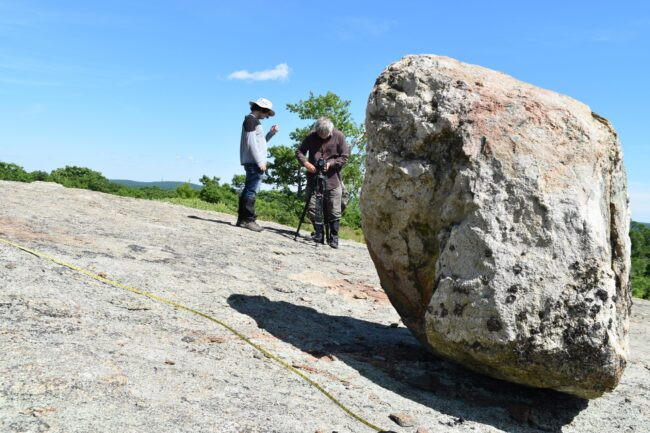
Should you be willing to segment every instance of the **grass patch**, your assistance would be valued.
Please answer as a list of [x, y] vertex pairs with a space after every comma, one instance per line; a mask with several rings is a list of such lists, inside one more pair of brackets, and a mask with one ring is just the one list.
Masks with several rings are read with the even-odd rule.
[[217, 203], [215, 204], [204, 201], [198, 198], [182, 198], [176, 197], [174, 198], [170, 198], [160, 199], [160, 201], [171, 203], [184, 206], [189, 208], [226, 213], [232, 215], [237, 215], [237, 212], [231, 209], [226, 205], [222, 203]]
[[[206, 202], [198, 198], [170, 198], [158, 199], [161, 201], [179, 205], [190, 208], [223, 213], [235, 216], [237, 215], [237, 211], [222, 203], [217, 203], [215, 204]], [[360, 228], [356, 229], [344, 226], [340, 226], [339, 237], [342, 239], [350, 240], [361, 243], [365, 243], [363, 233]], [[310, 230], [312, 226], [308, 223], [303, 223], [301, 230], [304, 229]], [[258, 220], [276, 222], [271, 219], [265, 219], [261, 216]]]

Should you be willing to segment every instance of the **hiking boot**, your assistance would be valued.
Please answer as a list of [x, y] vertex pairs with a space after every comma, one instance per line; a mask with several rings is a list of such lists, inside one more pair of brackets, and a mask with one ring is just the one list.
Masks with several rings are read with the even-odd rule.
[[239, 227], [241, 226], [244, 220], [244, 218], [248, 215], [245, 215], [245, 209], [244, 205], [245, 201], [244, 197], [240, 196], [239, 198], [238, 209], [238, 215], [237, 219], [236, 226]]
[[311, 240], [317, 243], [323, 243], [324, 241], [323, 225], [321, 224], [316, 224], [315, 222], [314, 227], [315, 231], [311, 237]]
[[328, 242], [329, 246], [335, 249], [339, 248], [338, 247], [338, 238], [339, 226], [339, 222], [338, 220], [329, 223], [329, 235]]
[[260, 232], [264, 230], [257, 222], [253, 220], [254, 221], [243, 222], [241, 223], [241, 227], [257, 232]]

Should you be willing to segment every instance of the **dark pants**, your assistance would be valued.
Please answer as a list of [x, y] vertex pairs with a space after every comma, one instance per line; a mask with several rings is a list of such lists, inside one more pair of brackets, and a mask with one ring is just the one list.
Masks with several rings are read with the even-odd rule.
[[[339, 221], [342, 213], [341, 208], [342, 189], [340, 185], [335, 188], [324, 192], [325, 209], [323, 211], [325, 220], [329, 222]], [[312, 192], [312, 187], [308, 185], [307, 192], [307, 196], [311, 194], [310, 201], [308, 205], [308, 215], [313, 224], [315, 220], [316, 206], [316, 194]]]
[[244, 187], [239, 198], [238, 221], [241, 222], [246, 222], [255, 221], [256, 219], [255, 205], [256, 195], [260, 188], [262, 179], [264, 172], [256, 164], [248, 163], [244, 165], [246, 175]]
[[[339, 225], [342, 213], [341, 209], [342, 189], [341, 184], [335, 188], [324, 191], [323, 195], [324, 203], [323, 215], [324, 219], [323, 223], [326, 224], [329, 231], [328, 243], [335, 248], [338, 248], [338, 239]], [[324, 226], [316, 223], [316, 208], [317, 196], [312, 187], [308, 185], [307, 192], [307, 196], [311, 196], [308, 205], [308, 215], [314, 227], [314, 235], [313, 239], [317, 242], [322, 242], [324, 238], [323, 230]]]

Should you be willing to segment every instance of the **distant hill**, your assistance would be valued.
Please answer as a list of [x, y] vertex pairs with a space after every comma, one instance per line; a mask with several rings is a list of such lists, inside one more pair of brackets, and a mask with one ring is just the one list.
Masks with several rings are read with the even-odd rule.
[[633, 230], [637, 229], [638, 225], [643, 226], [647, 228], [650, 228], [650, 223], [645, 223], [637, 221], [631, 221], [631, 229]]
[[[133, 188], [157, 187], [166, 190], [174, 190], [187, 182], [168, 181], [150, 182], [142, 182], [129, 180], [119, 179], [109, 179], [109, 181], [118, 184]], [[201, 185], [190, 183], [190, 186], [194, 189], [199, 190], [203, 187]]]

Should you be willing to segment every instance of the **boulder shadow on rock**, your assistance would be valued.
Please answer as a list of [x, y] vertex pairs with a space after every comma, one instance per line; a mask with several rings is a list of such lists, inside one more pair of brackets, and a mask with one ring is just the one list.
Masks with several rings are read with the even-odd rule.
[[[550, 390], [527, 387], [491, 378], [468, 370], [463, 367], [435, 356], [421, 346], [408, 330], [345, 316], [328, 315], [312, 308], [281, 301], [272, 301], [263, 296], [231, 295], [227, 302], [233, 309], [254, 319], [259, 327], [314, 358], [308, 365], [310, 373], [318, 373], [321, 365], [340, 360], [380, 386], [442, 413], [458, 418], [492, 425], [506, 431], [537, 431], [541, 429], [548, 431], [560, 431], [563, 426], [569, 424], [588, 404], [587, 400]], [[321, 377], [332, 380], [332, 374], [324, 373]], [[329, 367], [321, 367], [329, 372]]]

